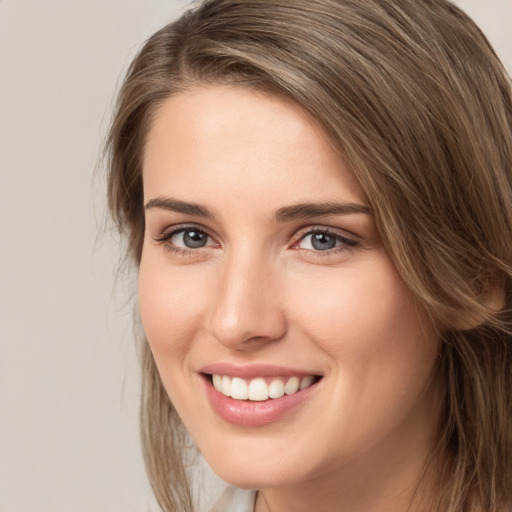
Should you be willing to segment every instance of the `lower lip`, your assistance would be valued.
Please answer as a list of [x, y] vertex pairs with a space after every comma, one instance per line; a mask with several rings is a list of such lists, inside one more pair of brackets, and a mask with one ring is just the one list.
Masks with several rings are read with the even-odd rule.
[[215, 413], [227, 422], [232, 424], [251, 427], [267, 425], [278, 421], [294, 409], [305, 402], [316, 390], [318, 382], [301, 391], [275, 399], [269, 399], [265, 401], [254, 401], [236, 400], [226, 396], [216, 390], [207, 377], [202, 379], [205, 385], [207, 397]]

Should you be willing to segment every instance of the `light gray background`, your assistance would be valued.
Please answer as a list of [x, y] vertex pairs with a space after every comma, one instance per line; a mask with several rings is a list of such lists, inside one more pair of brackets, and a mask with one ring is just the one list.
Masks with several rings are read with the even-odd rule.
[[[0, 0], [0, 465], [0, 512], [121, 512], [158, 510], [151, 500], [139, 450], [137, 425], [138, 403], [138, 373], [131, 332], [130, 282], [120, 279], [116, 293], [113, 289], [118, 251], [112, 239], [98, 234], [104, 213], [104, 190], [100, 168], [98, 180], [92, 180], [99, 148], [109, 120], [113, 95], [119, 76], [143, 40], [165, 22], [176, 16], [187, 2], [183, 0]], [[512, 0], [459, 0], [459, 4], [468, 11], [486, 32], [512, 73]]]

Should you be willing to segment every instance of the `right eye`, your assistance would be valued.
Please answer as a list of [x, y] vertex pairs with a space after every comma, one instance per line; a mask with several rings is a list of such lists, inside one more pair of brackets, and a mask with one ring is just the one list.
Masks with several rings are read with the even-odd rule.
[[172, 234], [168, 239], [168, 241], [177, 247], [189, 249], [196, 249], [208, 246], [215, 245], [206, 233], [197, 229], [192, 229], [188, 228], [186, 229], [182, 229]]
[[187, 252], [210, 247], [215, 247], [218, 245], [207, 232], [201, 229], [191, 226], [193, 227], [177, 227], [173, 229], [169, 229], [162, 233], [156, 240], [162, 244], [165, 245], [168, 250], [178, 252]]

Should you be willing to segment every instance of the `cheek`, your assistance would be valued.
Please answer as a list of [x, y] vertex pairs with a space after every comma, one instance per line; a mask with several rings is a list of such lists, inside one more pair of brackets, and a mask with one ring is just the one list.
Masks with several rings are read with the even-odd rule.
[[158, 257], [143, 253], [139, 271], [139, 306], [142, 324], [158, 366], [162, 357], [167, 359], [167, 364], [184, 358], [199, 326], [204, 298], [204, 289], [200, 285], [201, 281], [200, 277], [193, 273], [186, 273], [172, 268]]
[[426, 393], [437, 357], [439, 339], [427, 317], [421, 319], [421, 310], [387, 258], [377, 258], [363, 268], [346, 268], [323, 279], [319, 276], [306, 288], [311, 292], [303, 295], [303, 300], [295, 301], [296, 319], [307, 338], [315, 341], [316, 346], [329, 356], [330, 403], [344, 405], [319, 414], [327, 429], [334, 439], [339, 431], [344, 431], [344, 442], [332, 447], [332, 453], [338, 456], [363, 450], [403, 425], [415, 422], [414, 429], [421, 430], [431, 409], [429, 401], [435, 398], [431, 393]]
[[171, 268], [163, 256], [148, 251], [143, 254], [139, 270], [139, 307], [142, 324], [163, 384], [172, 402], [184, 420], [195, 412], [191, 409], [190, 380], [193, 376], [188, 363], [190, 354], [200, 328], [205, 298], [204, 281], [197, 273], [180, 271], [180, 268]]
[[357, 376], [361, 385], [366, 378], [373, 383], [379, 379], [384, 383], [409, 378], [413, 380], [420, 375], [428, 377], [436, 357], [438, 337], [430, 321], [420, 308], [385, 254], [372, 258], [371, 265], [367, 262], [322, 274], [318, 273], [306, 287], [308, 292], [301, 295], [300, 301], [295, 301], [296, 318], [309, 338], [315, 339], [317, 344], [330, 355], [342, 377]]

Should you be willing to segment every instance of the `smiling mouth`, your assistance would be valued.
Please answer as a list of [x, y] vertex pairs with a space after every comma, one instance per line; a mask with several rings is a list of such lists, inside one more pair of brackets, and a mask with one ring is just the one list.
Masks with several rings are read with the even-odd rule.
[[206, 374], [206, 376], [216, 390], [220, 393], [235, 400], [264, 401], [271, 399], [277, 399], [287, 395], [292, 395], [310, 387], [321, 379], [321, 376], [311, 375], [301, 376], [275, 377], [269, 378], [259, 377], [251, 379], [246, 379], [217, 374]]

